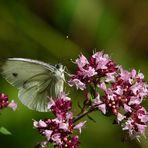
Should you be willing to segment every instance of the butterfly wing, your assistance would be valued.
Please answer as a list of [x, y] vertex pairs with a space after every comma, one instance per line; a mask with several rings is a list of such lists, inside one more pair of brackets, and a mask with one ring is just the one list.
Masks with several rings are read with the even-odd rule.
[[[19, 89], [18, 97], [20, 98], [21, 102], [29, 108], [33, 110], [41, 111], [42, 112], [46, 112], [47, 110], [47, 105], [49, 101], [48, 95], [49, 97], [49, 91], [48, 93], [47, 89], [49, 85], [49, 78], [46, 76], [41, 75], [39, 76], [35, 76], [36, 80], [32, 80], [27, 82], [24, 86]], [[42, 78], [38, 78], [42, 76], [44, 78], [40, 79]]]
[[50, 67], [48, 64], [34, 60], [18, 58], [9, 58], [1, 64], [1, 73], [3, 76], [9, 83], [18, 88], [22, 87], [24, 84], [35, 76], [37, 75], [48, 74], [50, 75], [54, 70], [55, 69], [54, 66], [50, 65]]
[[[27, 59], [17, 58], [9, 58], [9, 59], [2, 63], [1, 70], [1, 72], [4, 78], [11, 84], [19, 89], [19, 91], [18, 96], [22, 103], [31, 109], [44, 112], [45, 111], [47, 111], [47, 102], [49, 101], [49, 97], [54, 97], [58, 95], [62, 90], [63, 92], [63, 77], [59, 76], [58, 78], [56, 74], [57, 69], [53, 66], [39, 61]], [[58, 84], [61, 84], [60, 88], [58, 88]]]

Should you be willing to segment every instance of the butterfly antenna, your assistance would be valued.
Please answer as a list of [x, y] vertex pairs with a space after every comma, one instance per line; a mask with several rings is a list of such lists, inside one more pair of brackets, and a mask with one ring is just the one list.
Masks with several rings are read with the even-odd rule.
[[68, 75], [70, 77], [73, 75], [71, 74], [70, 74], [68, 69], [65, 65], [65, 70], [67, 70], [63, 72]]
[[73, 75], [65, 71], [64, 73], [68, 75], [70, 77]]
[[[68, 75], [70, 77], [74, 76], [68, 72], [64, 71], [64, 73]], [[63, 81], [67, 84], [69, 83], [65, 80], [65, 79], [64, 77]], [[65, 65], [65, 69], [68, 71], [67, 67]]]

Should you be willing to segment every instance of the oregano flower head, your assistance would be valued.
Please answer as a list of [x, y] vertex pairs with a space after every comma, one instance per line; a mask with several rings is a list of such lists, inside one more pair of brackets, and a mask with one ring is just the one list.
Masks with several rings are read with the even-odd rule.
[[55, 118], [51, 119], [47, 119], [36, 121], [34, 121], [34, 126], [44, 138], [43, 142], [41, 143], [41, 147], [47, 147], [48, 143], [52, 143], [55, 148], [77, 148], [80, 144], [79, 135], [81, 132], [83, 127], [86, 126], [86, 121], [78, 121], [87, 115], [89, 119], [94, 120], [88, 114], [95, 111], [101, 111], [104, 116], [114, 116], [113, 123], [120, 125], [125, 134], [125, 138], [133, 139], [135, 138], [139, 140], [139, 137], [144, 134], [147, 127], [148, 117], [148, 113], [141, 103], [148, 95], [148, 84], [144, 80], [144, 76], [141, 72], [137, 72], [134, 68], [130, 71], [126, 70], [121, 66], [117, 65], [108, 55], [101, 52], [97, 52], [92, 55], [88, 59], [82, 54], [73, 62], [77, 67], [75, 73], [71, 74], [68, 83], [70, 87], [74, 87], [81, 90], [84, 94], [83, 104], [78, 103], [79, 109], [80, 107], [80, 111], [76, 116], [72, 111], [72, 99], [67, 96], [64, 92], [60, 94], [58, 98], [51, 98], [48, 104], [48, 109], [54, 114]]

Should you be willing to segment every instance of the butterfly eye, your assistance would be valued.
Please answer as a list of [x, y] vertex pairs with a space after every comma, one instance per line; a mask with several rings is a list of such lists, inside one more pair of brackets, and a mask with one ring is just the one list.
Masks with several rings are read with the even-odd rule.
[[64, 66], [61, 64], [57, 64], [54, 66], [58, 69], [62, 68]]

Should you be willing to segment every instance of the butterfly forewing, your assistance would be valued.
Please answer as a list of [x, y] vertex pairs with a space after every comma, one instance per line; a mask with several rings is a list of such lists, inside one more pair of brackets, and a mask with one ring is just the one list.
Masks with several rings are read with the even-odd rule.
[[54, 69], [52, 65], [49, 71], [49, 68], [44, 64], [43, 66], [43, 62], [40, 62], [33, 60], [18, 58], [9, 58], [4, 64], [1, 68], [2, 74], [9, 83], [17, 87], [17, 88], [22, 87], [23, 83], [24, 83], [36, 75], [43, 74], [47, 74], [47, 75], [54, 71]]

